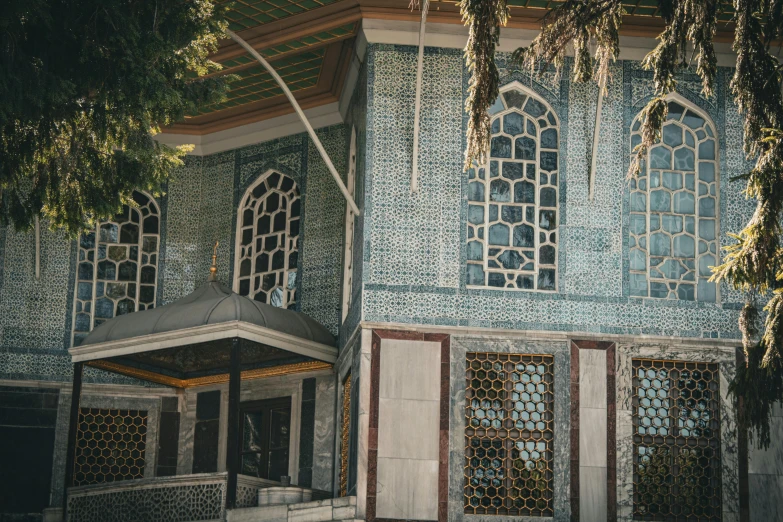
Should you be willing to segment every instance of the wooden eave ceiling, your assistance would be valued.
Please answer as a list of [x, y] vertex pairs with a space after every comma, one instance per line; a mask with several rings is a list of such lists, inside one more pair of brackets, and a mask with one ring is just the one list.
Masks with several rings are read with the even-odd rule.
[[[266, 7], [280, 5], [298, 13], [273, 16], [274, 20], [252, 25], [244, 17], [240, 22], [232, 21], [231, 28], [266, 58], [286, 81], [304, 110], [338, 101], [349, 67], [361, 19], [379, 19], [417, 22], [420, 18], [419, 10], [411, 11], [406, 0], [336, 0], [269, 0], [239, 0], [232, 9], [249, 9], [245, 4], [265, 2]], [[208, 107], [163, 131], [169, 133], [204, 135], [292, 113], [293, 108], [271, 78], [247, 52], [232, 40], [223, 40], [212, 59], [225, 67], [216, 75], [237, 74], [241, 79], [233, 83], [226, 102]], [[660, 19], [648, 13], [656, 9], [657, 0], [624, 0], [628, 12], [643, 13], [624, 17], [622, 35], [656, 38], [664, 27]], [[512, 15], [506, 27], [520, 29], [539, 29], [548, 6], [556, 5], [558, 0], [509, 0]], [[428, 23], [462, 24], [458, 2], [454, 0], [431, 0]], [[719, 30], [716, 41], [731, 41], [733, 36], [732, 26], [726, 22]]]

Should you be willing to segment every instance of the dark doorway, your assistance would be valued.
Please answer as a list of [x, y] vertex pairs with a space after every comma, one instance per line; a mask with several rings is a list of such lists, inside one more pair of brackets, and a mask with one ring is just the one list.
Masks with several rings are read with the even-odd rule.
[[291, 397], [284, 398], [246, 402], [240, 404], [242, 424], [240, 435], [241, 444], [240, 449], [241, 461], [240, 474], [272, 480], [279, 481], [281, 476], [289, 475], [289, 454], [291, 423]]

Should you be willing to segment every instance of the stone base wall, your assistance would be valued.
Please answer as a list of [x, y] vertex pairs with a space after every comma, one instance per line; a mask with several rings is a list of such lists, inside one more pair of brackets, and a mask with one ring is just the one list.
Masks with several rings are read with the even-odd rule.
[[356, 514], [356, 497], [341, 497], [343, 498], [328, 499], [296, 504], [265, 506], [261, 507], [238, 509], [228, 511], [226, 517], [227, 522], [316, 522], [349, 521], [355, 520]]

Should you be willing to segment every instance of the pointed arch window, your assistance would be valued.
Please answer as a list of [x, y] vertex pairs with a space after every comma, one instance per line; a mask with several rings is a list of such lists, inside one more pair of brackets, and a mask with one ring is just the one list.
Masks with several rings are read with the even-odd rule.
[[276, 171], [269, 171], [248, 188], [240, 204], [237, 231], [234, 291], [255, 300], [283, 308], [294, 309], [296, 302], [297, 275], [301, 204], [299, 189], [293, 179]]
[[[718, 265], [719, 209], [718, 146], [715, 128], [708, 116], [680, 97], [672, 97], [668, 102], [668, 115], [662, 129], [662, 139], [651, 148], [638, 179], [631, 180], [630, 193], [629, 279], [631, 296], [698, 301], [716, 302], [718, 295], [716, 284], [708, 281], [712, 266]], [[641, 142], [641, 122], [638, 116], [631, 127], [631, 151]]]
[[94, 327], [113, 317], [147, 309], [154, 308], [157, 294], [158, 261], [160, 245], [160, 210], [154, 199], [148, 194], [136, 191], [132, 197], [137, 206], [124, 205], [122, 211], [111, 220], [99, 222], [95, 230], [82, 235], [79, 240], [77, 277], [74, 303], [72, 345], [78, 345]]
[[[353, 275], [353, 252], [355, 225], [355, 215], [350, 206], [346, 204], [345, 223], [345, 228], [343, 288], [342, 309], [342, 321], [345, 321], [351, 306]], [[355, 197], [356, 172], [356, 130], [352, 127], [349, 155], [349, 166], [346, 186], [352, 198]]]
[[526, 290], [556, 291], [557, 287], [557, 270], [559, 203], [559, 123], [553, 110], [532, 91], [515, 82], [502, 88], [500, 95], [491, 109], [491, 147], [487, 163], [469, 171], [468, 207], [467, 286]]

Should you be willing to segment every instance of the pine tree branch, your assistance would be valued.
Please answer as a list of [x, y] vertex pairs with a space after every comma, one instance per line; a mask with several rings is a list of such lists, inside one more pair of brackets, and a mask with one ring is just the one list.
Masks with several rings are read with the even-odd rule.
[[495, 62], [495, 48], [499, 42], [500, 26], [505, 25], [510, 14], [505, 0], [461, 0], [460, 7], [463, 21], [469, 28], [468, 40], [464, 53], [467, 66], [471, 74], [465, 108], [469, 115], [466, 135], [467, 143], [464, 164], [465, 172], [477, 163], [482, 165], [486, 160], [490, 138], [490, 119], [488, 110], [499, 94], [499, 75]]

